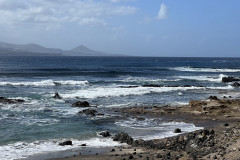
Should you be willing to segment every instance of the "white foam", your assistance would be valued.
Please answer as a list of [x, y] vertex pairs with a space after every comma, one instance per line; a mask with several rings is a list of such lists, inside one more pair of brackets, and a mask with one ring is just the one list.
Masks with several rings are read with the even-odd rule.
[[217, 77], [203, 76], [179, 76], [178, 78], [182, 79], [186, 79], [199, 81], [203, 81], [218, 82], [218, 83], [222, 82], [222, 78], [224, 77], [228, 77], [226, 75], [222, 74], [221, 74]]
[[151, 79], [144, 77], [138, 77], [126, 76], [121, 77], [124, 78], [116, 81], [125, 82], [133, 82], [141, 84], [147, 82], [159, 82], [159, 83], [167, 81], [178, 81], [181, 79]]
[[18, 142], [13, 144], [9, 144], [4, 146], [0, 146], [0, 153], [1, 151], [0, 158], [2, 160], [11, 160], [15, 159], [26, 158], [30, 156], [31, 155], [37, 154], [54, 152], [58, 151], [62, 151], [70, 149], [81, 148], [80, 145], [82, 144], [86, 144], [88, 148], [89, 147], [104, 147], [117, 146], [121, 145], [120, 143], [116, 142], [109, 138], [92, 138], [92, 139], [80, 141], [75, 139], [69, 139], [72, 141], [73, 145], [63, 146], [58, 145], [58, 143], [63, 141], [70, 140], [68, 139], [57, 139], [46, 141], [37, 141], [30, 143], [22, 142]]
[[220, 69], [219, 67], [219, 69], [209, 68], [200, 68], [184, 67], [175, 67], [173, 68], [169, 68], [172, 70], [180, 71], [195, 72], [240, 72], [240, 69], [228, 69], [224, 68]]
[[68, 93], [61, 93], [61, 96], [64, 98], [77, 98], [75, 97], [81, 98], [85, 98], [94, 99], [94, 98], [111, 97], [127, 96], [134, 95], [142, 95], [152, 93], [159, 93], [175, 91], [197, 90], [214, 89], [233, 89], [233, 87], [229, 85], [230, 86], [216, 87], [197, 87], [193, 86], [189, 87], [142, 87], [130, 88], [110, 87], [102, 87], [90, 88], [82, 90], [75, 90]]
[[[182, 122], [160, 122], [159, 120], [155, 119], [146, 119], [143, 121], [139, 121], [136, 119], [129, 119], [125, 120], [122, 120], [115, 122], [115, 124], [123, 127], [130, 128], [137, 130], [143, 130], [145, 131], [143, 135], [138, 135], [133, 138], [139, 139], [143, 139], [146, 140], [153, 139], [169, 137], [174, 136], [179, 134], [177, 133], [173, 133], [174, 129], [179, 128], [183, 131], [181, 132], [184, 133], [189, 132], [197, 130], [202, 129], [202, 127], [197, 127], [193, 124], [190, 124]], [[153, 134], [154, 135], [148, 134], [146, 134], [146, 131], [155, 131], [154, 133], [157, 131], [157, 134]], [[141, 133], [141, 131], [138, 132]]]
[[76, 81], [72, 80], [60, 81], [56, 81], [49, 79], [50, 80], [34, 81], [30, 82], [28, 81], [24, 82], [26, 81], [18, 82], [0, 82], [0, 86], [8, 85], [17, 86], [47, 86], [64, 85], [85, 85], [89, 83], [88, 81]]

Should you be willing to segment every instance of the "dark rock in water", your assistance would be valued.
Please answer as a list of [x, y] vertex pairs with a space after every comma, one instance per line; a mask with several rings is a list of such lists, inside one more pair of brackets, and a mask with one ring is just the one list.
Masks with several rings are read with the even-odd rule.
[[107, 137], [111, 136], [111, 135], [109, 131], [104, 131], [99, 134], [100, 135], [104, 136], [102, 137]]
[[82, 144], [79, 146], [88, 146], [86, 144]]
[[92, 116], [96, 116], [96, 114], [94, 114], [98, 112], [96, 110], [86, 109], [85, 110], [78, 112], [81, 114], [89, 115]]
[[174, 133], [181, 133], [182, 132], [181, 129], [178, 128], [174, 130]]
[[115, 152], [115, 149], [112, 149], [111, 152]]
[[208, 98], [206, 99], [213, 100], [220, 100], [215, 96], [211, 96]]
[[62, 99], [58, 92], [55, 92], [55, 94], [53, 98], [58, 99]]
[[103, 113], [99, 113], [96, 115], [100, 116], [104, 116], [104, 114]]
[[79, 101], [74, 103], [71, 105], [74, 107], [90, 107], [89, 103], [86, 101]]
[[224, 126], [226, 126], [226, 127], [230, 125], [227, 123], [225, 123]]
[[147, 84], [145, 85], [141, 86], [143, 87], [162, 87], [160, 85], [154, 84]]
[[59, 143], [60, 146], [71, 145], [72, 145], [72, 141], [67, 141]]
[[139, 121], [144, 121], [146, 119], [143, 117], [132, 117], [135, 118]]
[[138, 86], [119, 86], [119, 88], [136, 88], [140, 86]]
[[222, 82], [227, 83], [231, 82], [240, 81], [240, 79], [238, 78], [233, 77], [229, 76], [230, 77], [224, 77], [222, 78]]
[[123, 143], [126, 143], [130, 145], [133, 143], [133, 138], [128, 135], [127, 133], [122, 132], [117, 134], [113, 137], [113, 141], [119, 141]]
[[239, 87], [240, 85], [240, 83], [236, 82], [235, 83], [234, 82], [232, 86], [237, 87]]
[[9, 99], [4, 97], [0, 97], [0, 103], [7, 104], [13, 104], [26, 102], [24, 100], [20, 99]]

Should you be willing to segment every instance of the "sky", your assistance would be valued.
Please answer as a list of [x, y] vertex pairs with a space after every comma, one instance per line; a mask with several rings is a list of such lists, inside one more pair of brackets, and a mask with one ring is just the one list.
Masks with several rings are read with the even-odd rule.
[[46, 47], [57, 48], [68, 50], [80, 45], [84, 45], [93, 50], [116, 54], [122, 54], [136, 56], [159, 56], [196, 57], [240, 57], [240, 0], [0, 0], [0, 41], [10, 43], [21, 44], [36, 43]]

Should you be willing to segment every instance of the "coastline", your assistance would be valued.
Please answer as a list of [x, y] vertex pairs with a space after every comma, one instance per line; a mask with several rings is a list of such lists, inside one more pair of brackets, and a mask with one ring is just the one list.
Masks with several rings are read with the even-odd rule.
[[[158, 106], [146, 107], [130, 108], [116, 109], [116, 112], [129, 116], [140, 118], [149, 117], [160, 117], [169, 122], [178, 122], [192, 123], [198, 127], [203, 127], [204, 129], [192, 132], [180, 134], [176, 136], [159, 139], [145, 140], [135, 140], [127, 146], [101, 148], [103, 152], [90, 151], [95, 154], [85, 154], [55, 158], [47, 158], [53, 160], [59, 160], [64, 159], [69, 160], [84, 159], [88, 159], [92, 160], [101, 159], [117, 160], [124, 159], [156, 159], [154, 158], [163, 159], [165, 158], [176, 159], [233, 159], [240, 156], [240, 139], [238, 135], [240, 132], [240, 118], [238, 115], [240, 112], [240, 98], [227, 98], [219, 99], [213, 96], [214, 97], [207, 100], [194, 100], [190, 101], [189, 105], [171, 107], [173, 106], [156, 107]], [[122, 142], [129, 143], [127, 140]], [[188, 138], [192, 136], [194, 138]]]

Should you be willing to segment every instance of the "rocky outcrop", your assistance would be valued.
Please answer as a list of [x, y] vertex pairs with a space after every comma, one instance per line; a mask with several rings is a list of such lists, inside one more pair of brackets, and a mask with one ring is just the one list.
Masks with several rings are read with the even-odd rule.
[[220, 100], [216, 97], [218, 96], [211, 96], [208, 98], [206, 99], [213, 100]]
[[236, 82], [235, 83], [234, 82], [232, 86], [235, 87], [240, 87], [240, 83]]
[[96, 116], [97, 111], [95, 110], [90, 109], [86, 109], [84, 110], [79, 112], [79, 114], [84, 114], [90, 116]]
[[111, 136], [110, 132], [108, 131], [104, 131], [98, 134], [102, 136], [104, 137], [108, 137]]
[[238, 78], [233, 77], [231, 76], [227, 76], [229, 77], [224, 77], [222, 78], [222, 82], [226, 83], [233, 82], [240, 81], [240, 79]]
[[191, 154], [197, 156], [195, 155], [200, 156], [198, 155], [204, 156], [214, 151], [216, 142], [214, 130], [209, 129], [211, 130], [202, 130], [189, 133], [185, 135], [181, 135], [179, 136], [166, 138], [162, 139], [158, 139], [145, 141], [141, 139], [139, 140], [133, 140], [127, 133], [123, 133], [117, 134], [115, 139], [114, 140], [125, 142], [128, 144], [132, 144], [135, 147], [141, 147], [160, 150], [165, 149], [172, 151], [179, 151], [177, 152], [183, 151]]
[[62, 99], [58, 92], [55, 92], [55, 96], [54, 94], [53, 98], [58, 99]]
[[181, 133], [182, 132], [181, 129], [177, 128], [172, 132], [177, 133]]
[[72, 141], [66, 141], [59, 143], [60, 146], [71, 145], [72, 145]]
[[86, 101], [79, 101], [74, 103], [73, 102], [72, 107], [90, 107], [90, 104]]
[[130, 145], [133, 144], [133, 138], [126, 133], [122, 132], [117, 134], [113, 137], [113, 141], [120, 141], [122, 143], [126, 143]]
[[24, 100], [20, 99], [9, 99], [4, 97], [0, 97], [0, 103], [7, 104], [14, 104], [26, 102]]

